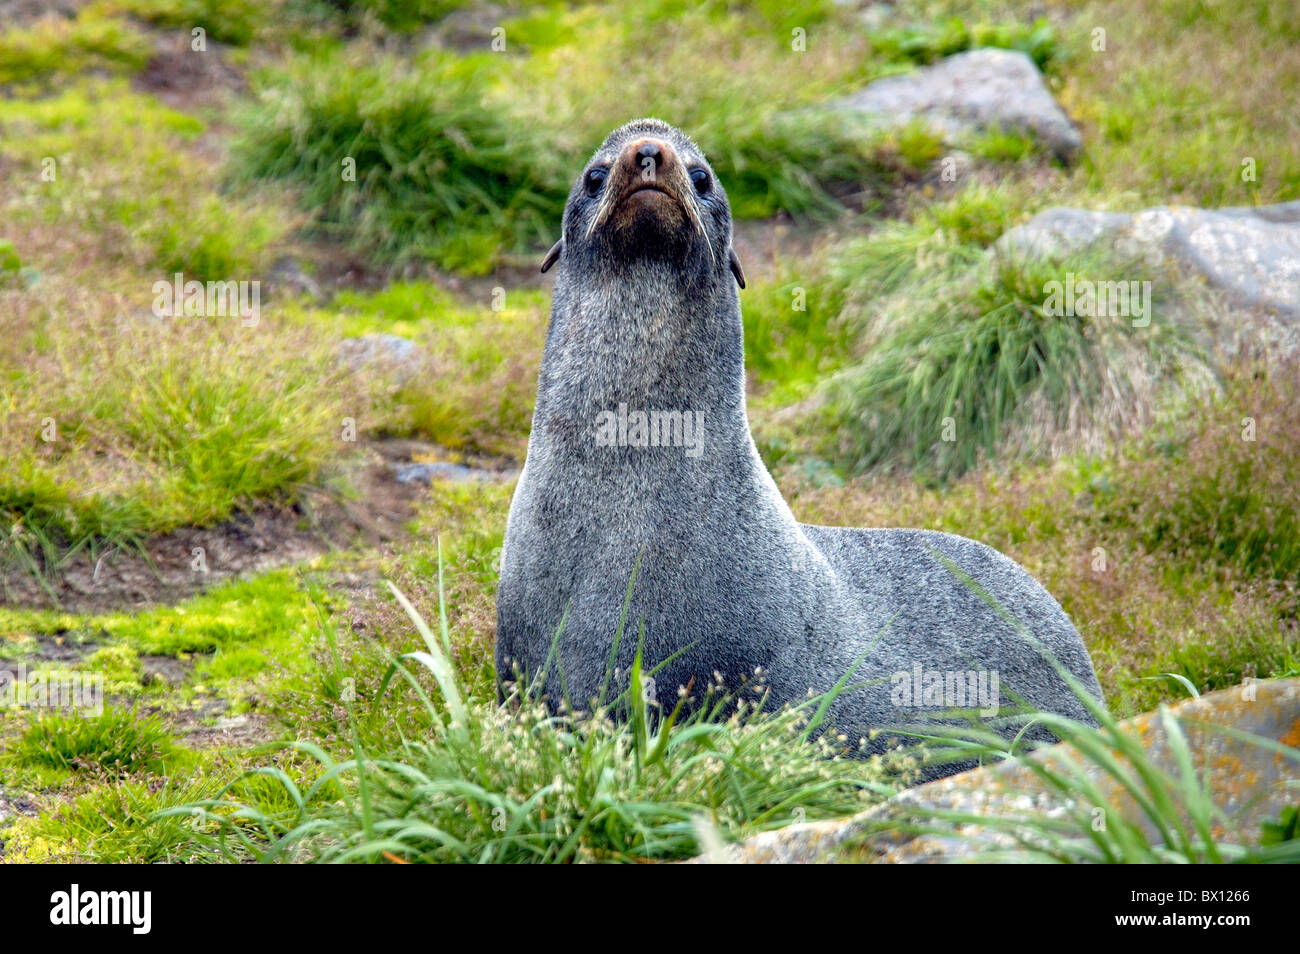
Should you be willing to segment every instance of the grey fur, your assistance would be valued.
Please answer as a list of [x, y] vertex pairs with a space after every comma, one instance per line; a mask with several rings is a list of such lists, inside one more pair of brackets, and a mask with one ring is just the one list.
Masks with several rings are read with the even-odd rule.
[[[835, 728], [854, 743], [874, 729], [919, 721], [926, 711], [895, 707], [890, 676], [902, 672], [996, 671], [1006, 707], [1016, 695], [1035, 708], [1093, 721], [1038, 649], [935, 557], [945, 554], [1021, 624], [1098, 699], [1101, 692], [1083, 641], [1057, 602], [1019, 565], [983, 544], [956, 535], [912, 529], [852, 529], [798, 524], [758, 455], [746, 419], [741, 322], [728, 202], [715, 176], [711, 195], [695, 199], [706, 235], [684, 225], [681, 247], [616, 248], [604, 228], [585, 236], [598, 201], [585, 192], [583, 171], [569, 199], [528, 454], [510, 509], [498, 591], [497, 670], [500, 678], [541, 673], [554, 643], [570, 700], [582, 709], [600, 692], [633, 566], [641, 561], [617, 668], [626, 674], [643, 621], [645, 662], [652, 666], [690, 647], [655, 676], [659, 699], [671, 703], [686, 684], [697, 696], [716, 674], [732, 689], [764, 672], [771, 707], [827, 690], [861, 658], [852, 682], [868, 684], [842, 696], [832, 711]], [[596, 436], [598, 416], [623, 404], [629, 409], [694, 411], [703, 414], [703, 451], [693, 458], [676, 446], [602, 446]], [[679, 131], [656, 120], [639, 120], [613, 132], [587, 166], [615, 162], [628, 144], [648, 135], [666, 142], [691, 166], [711, 171], [699, 149]], [[559, 695], [553, 661], [546, 687]]]

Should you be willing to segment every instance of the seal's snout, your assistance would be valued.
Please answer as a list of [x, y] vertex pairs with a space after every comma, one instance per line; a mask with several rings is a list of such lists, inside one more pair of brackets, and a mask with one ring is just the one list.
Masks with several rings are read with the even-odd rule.
[[643, 185], [655, 185], [660, 178], [669, 176], [679, 161], [670, 145], [660, 140], [647, 138], [630, 143], [623, 151], [620, 161]]
[[682, 191], [688, 183], [681, 162], [672, 146], [664, 140], [646, 137], [629, 142], [620, 152], [611, 176], [614, 203], [624, 203], [632, 200], [639, 206], [654, 206], [671, 200], [682, 209], [668, 212], [675, 226], [680, 221], [680, 211], [686, 211], [689, 219], [692, 204], [689, 196]]
[[695, 236], [705, 237], [690, 177], [680, 154], [667, 139], [645, 135], [631, 139], [619, 149], [602, 184], [599, 205], [588, 227], [588, 238], [605, 230], [614, 248], [630, 256], [677, 257], [685, 254]]

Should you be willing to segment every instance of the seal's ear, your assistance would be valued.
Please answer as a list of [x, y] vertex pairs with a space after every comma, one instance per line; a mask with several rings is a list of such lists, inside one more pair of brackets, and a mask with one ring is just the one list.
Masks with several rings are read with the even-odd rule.
[[740, 288], [744, 289], [746, 285], [744, 273], [734, 249], [730, 250], [729, 261], [730, 268]]
[[555, 263], [559, 259], [563, 245], [563, 238], [554, 244], [548, 252], [541, 265], [540, 271], [543, 273], [547, 272]]

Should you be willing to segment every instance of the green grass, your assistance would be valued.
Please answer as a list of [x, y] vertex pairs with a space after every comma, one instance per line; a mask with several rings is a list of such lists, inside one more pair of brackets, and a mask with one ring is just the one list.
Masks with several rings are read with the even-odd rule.
[[352, 337], [375, 333], [394, 334], [414, 341], [422, 354], [416, 368], [388, 367], [378, 360], [364, 370], [371, 405], [366, 427], [373, 434], [422, 438], [454, 450], [522, 458], [526, 445], [549, 303], [545, 295], [535, 290], [512, 290], [497, 300], [486, 294], [482, 303], [469, 302], [428, 282], [394, 282], [378, 293], [341, 292], [327, 308], [294, 308], [291, 320], [307, 329], [327, 322], [342, 336]]
[[204, 777], [176, 776], [120, 781], [83, 792], [62, 803], [50, 806], [37, 818], [18, 821], [3, 832], [6, 858], [32, 863], [75, 862], [150, 864], [192, 862], [201, 846], [202, 829], [195, 826], [192, 818], [175, 817], [159, 820], [156, 814], [180, 800], [200, 798], [214, 790], [211, 781]]
[[[569, 155], [568, 176], [610, 130], [640, 115], [654, 115], [680, 126], [701, 146], [724, 184], [736, 218], [766, 217], [781, 211], [799, 218], [822, 220], [843, 215], [846, 203], [855, 208], [876, 206], [889, 191], [913, 177], [939, 153], [934, 135], [916, 126], [892, 131], [870, 130], [852, 115], [813, 108], [897, 65], [874, 54], [859, 31], [840, 26], [830, 6], [794, 11], [751, 5], [646, 3], [601, 11], [573, 10], [556, 18], [554, 45], [540, 43], [528, 60], [512, 65], [503, 78], [509, 92], [539, 104], [537, 110]], [[672, 84], [646, 84], [639, 90], [635, 115], [630, 113], [621, 78], [654, 61], [661, 73], [675, 77]], [[806, 53], [792, 50], [791, 29], [797, 26], [806, 31], [810, 45]], [[792, 69], [801, 77], [796, 85], [786, 81]]]
[[480, 62], [429, 54], [416, 67], [390, 59], [378, 60], [334, 53], [297, 59], [286, 69], [259, 76], [259, 104], [244, 111], [236, 155], [237, 175], [247, 180], [277, 179], [292, 183], [324, 232], [397, 265], [413, 259], [431, 259], [444, 267], [481, 271], [490, 266], [501, 243], [545, 242], [553, 231], [567, 192], [553, 146], [534, 125], [494, 104]]
[[[789, 378], [799, 367], [799, 354], [780, 336], [783, 330], [796, 348], [819, 356], [805, 379], [836, 371], [820, 387], [819, 401], [806, 407], [790, 438], [763, 432], [763, 443], [779, 459], [800, 445], [850, 474], [882, 467], [905, 467], [927, 480], [950, 480], [985, 459], [1013, 459], [1065, 448], [1097, 449], [1152, 421], [1183, 380], [1193, 383], [1205, 377], [1204, 360], [1193, 343], [1199, 319], [1197, 299], [1183, 293], [1177, 277], [1096, 249], [1053, 262], [994, 255], [989, 246], [1022, 215], [1026, 200], [1019, 191], [975, 185], [944, 201], [919, 208], [910, 223], [885, 223], [869, 236], [834, 245], [806, 279], [809, 318], [803, 328], [770, 312], [762, 296], [752, 324], [760, 333], [754, 366], [761, 380]], [[1076, 282], [1150, 281], [1149, 326], [1135, 327], [1127, 314], [1051, 315], [1044, 310], [1071, 274]], [[773, 344], [786, 346], [772, 356], [761, 353]]]
[[1293, 361], [1238, 369], [1220, 393], [1195, 401], [1188, 413], [1151, 432], [1121, 460], [1099, 499], [1109, 520], [1138, 535], [1147, 548], [1181, 561], [1221, 566], [1247, 578], [1271, 579], [1289, 587], [1300, 583], [1300, 470], [1295, 450], [1300, 444], [1300, 416], [1294, 406], [1300, 371]]
[[[1141, 4], [1096, 0], [1081, 7], [1065, 3], [1085, 28], [1070, 31], [1060, 96], [1065, 107], [1082, 122], [1088, 159], [1081, 168], [1082, 185], [1091, 193], [1129, 194], [1132, 205], [1177, 202], [1210, 206], [1266, 204], [1300, 198], [1300, 154], [1296, 149], [1291, 106], [1300, 92], [1300, 48], [1296, 45], [1297, 22], [1285, 5], [1253, 0], [1230, 10], [1199, 0], [1153, 0]], [[1107, 51], [1092, 52], [1090, 32], [1096, 24], [1107, 29]], [[1254, 157], [1258, 170], [1255, 182], [1242, 180], [1242, 159]], [[1187, 63], [1200, 63], [1202, 68], [1188, 73]]]
[[782, 406], [793, 403], [812, 391], [826, 374], [839, 370], [848, 359], [853, 339], [851, 331], [840, 315], [836, 303], [792, 269], [770, 282], [753, 283], [743, 292], [742, 307], [747, 376], [762, 393], [761, 400], [765, 405]]
[[[338, 656], [339, 634], [324, 620], [335, 679], [325, 683], [340, 710], [329, 746], [302, 740], [289, 749], [310, 771], [300, 777], [272, 765], [250, 772], [216, 795], [163, 810], [159, 819], [199, 818], [207, 833], [202, 850], [224, 860], [319, 862], [621, 862], [689, 857], [701, 851], [700, 821], [726, 841], [800, 820], [859, 810], [898, 789], [883, 763], [837, 758], [825, 740], [814, 746], [805, 741], [824, 700], [766, 715], [750, 709], [728, 718], [707, 709], [681, 719], [640, 700], [641, 659], [633, 666], [628, 693], [588, 716], [560, 720], [521, 697], [501, 708], [474, 695], [452, 663], [449, 626], [429, 627], [397, 589], [393, 591], [421, 635], [420, 648], [392, 657], [376, 690], [352, 698], [339, 693], [357, 660]], [[1178, 767], [1156, 765], [1136, 729], [1124, 729], [1104, 707], [1091, 704], [1099, 729], [1054, 716], [1039, 717], [1079, 755], [1042, 760], [983, 727], [897, 728], [927, 745], [924, 755], [898, 754], [897, 766], [977, 759], [991, 765], [1008, 759], [1068, 806], [1064, 813], [998, 815], [940, 812], [906, 805], [881, 831], [948, 834], [956, 823], [1009, 834], [1012, 848], [985, 851], [985, 859], [1116, 863], [1274, 861], [1294, 858], [1296, 844], [1278, 836], [1265, 846], [1245, 838], [1210, 795], [1207, 778], [1195, 767], [1183, 728], [1165, 713], [1158, 715]], [[404, 685], [422, 701], [394, 735], [390, 727], [374, 735], [373, 711], [393, 712], [386, 694]], [[1275, 747], [1282, 758], [1300, 759], [1300, 750], [1268, 740], [1242, 739], [1243, 744]], [[265, 786], [256, 798], [236, 787], [253, 777]], [[1116, 811], [1116, 793], [1137, 805], [1137, 816]], [[1094, 806], [1103, 806], [1108, 825], [1096, 828]]]
[[68, 769], [111, 777], [118, 777], [139, 772], [162, 774], [175, 751], [170, 732], [159, 719], [126, 709], [106, 707], [100, 716], [79, 713], [45, 715], [35, 719], [27, 730], [19, 736], [6, 756], [19, 764]]
[[225, 195], [212, 188], [208, 168], [190, 151], [206, 129], [205, 123], [131, 90], [123, 80], [82, 79], [53, 96], [40, 99], [0, 99], [0, 157], [27, 171], [10, 179], [0, 201], [12, 227], [26, 225], [57, 235], [75, 230], [86, 238], [91, 254], [163, 278], [179, 271], [199, 280], [250, 279], [264, 262], [267, 248], [285, 234], [289, 217], [252, 196]]
[[11, 84], [38, 87], [49, 85], [52, 80], [92, 72], [129, 75], [142, 69], [152, 54], [150, 42], [138, 29], [122, 19], [105, 15], [94, 9], [80, 11], [75, 18], [49, 17], [41, 19], [23, 29], [7, 29], [0, 33], [0, 86]]
[[329, 353], [329, 343], [283, 327], [273, 331], [265, 318], [257, 329], [244, 328], [238, 318], [197, 318], [166, 321], [112, 313], [113, 299], [88, 298], [74, 285], [46, 284], [25, 294], [7, 342], [0, 344], [0, 451], [7, 463], [0, 481], [0, 512], [6, 516], [3, 542], [8, 559], [50, 569], [77, 547], [119, 544], [184, 525], [210, 525], [259, 500], [290, 497], [301, 482], [319, 478], [326, 464], [351, 447], [341, 439], [344, 418], [365, 419], [367, 404]]
[[[427, 259], [444, 268], [478, 274], [500, 263], [502, 255], [550, 244], [559, 223], [565, 196], [584, 158], [610, 130], [632, 118], [618, 78], [649, 58], [680, 82], [648, 85], [638, 94], [638, 114], [662, 116], [684, 128], [700, 142], [725, 184], [737, 218], [767, 217], [779, 212], [815, 220], [843, 215], [846, 206], [876, 208], [896, 188], [919, 175], [942, 151], [936, 136], [918, 124], [894, 130], [873, 129], [849, 113], [808, 108], [916, 57], [892, 44], [868, 51], [861, 39], [828, 28], [816, 35], [823, 48], [806, 57], [808, 81], [793, 89], [780, 78], [799, 54], [770, 42], [774, 21], [790, 19], [783, 11], [648, 4], [617, 9], [533, 13], [505, 25], [507, 37], [531, 51], [528, 57], [426, 54], [402, 62], [335, 46], [258, 75], [259, 104], [243, 112], [234, 172], [242, 181], [279, 180], [297, 189], [317, 228], [390, 267]], [[1026, 32], [1015, 26], [978, 28], [966, 39], [977, 44], [1026, 45], [1049, 57], [1051, 34], [1039, 23]], [[985, 151], [1018, 159], [1025, 152], [1002, 140]], [[830, 12], [796, 17], [806, 28]], [[355, 182], [344, 177], [344, 161], [355, 161]], [[590, 41], [578, 47], [569, 41], [580, 34]]]
[[[728, 836], [780, 826], [807, 817], [828, 817], [861, 807], [879, 788], [880, 768], [857, 761], [827, 759], [832, 743], [804, 741], [821, 714], [817, 700], [769, 716], [745, 707], [728, 719], [720, 703], [684, 717], [641, 699], [639, 653], [628, 695], [578, 720], [558, 719], [525, 694], [507, 707], [466, 693], [450, 658], [450, 634], [444, 617], [436, 635], [396, 588], [393, 592], [423, 637], [423, 650], [394, 658], [368, 706], [388, 711], [387, 686], [406, 682], [424, 702], [419, 724], [403, 727], [403, 743], [392, 753], [368, 751], [349, 698], [337, 698], [349, 715], [337, 737], [351, 741], [350, 756], [339, 760], [315, 742], [297, 742], [293, 749], [316, 760], [315, 782], [302, 785], [286, 772], [267, 769], [293, 800], [290, 808], [221, 795], [163, 813], [164, 818], [196, 815], [197, 809], [228, 838], [216, 846], [226, 860], [247, 856], [263, 861], [531, 862], [628, 861], [688, 857], [697, 851], [695, 820], [701, 817]], [[344, 672], [331, 622], [324, 621], [338, 687]], [[421, 686], [420, 675], [432, 676], [432, 696]]]
[[[875, 474], [840, 485], [805, 472], [799, 457], [785, 462], [774, 472], [796, 515], [804, 522], [848, 526], [913, 526], [961, 534], [987, 543], [1019, 562], [1059, 600], [1089, 647], [1111, 711], [1126, 718], [1180, 697], [1181, 688], [1161, 673], [1177, 672], [1202, 692], [1231, 687], [1249, 676], [1269, 678], [1295, 674], [1300, 656], [1300, 637], [1295, 628], [1294, 588], [1259, 572], [1248, 574], [1204, 551], [1161, 544], [1147, 536], [1127, 508], [1134, 499], [1182, 499], [1201, 479], [1195, 463], [1170, 461], [1139, 436], [1111, 455], [1070, 454], [1052, 465], [1029, 463], [983, 467], [938, 487], [919, 487], [910, 473]], [[1286, 477], [1288, 464], [1268, 454], [1258, 461], [1259, 493], [1286, 499], [1276, 488]], [[1176, 430], [1204, 425], [1200, 409], [1184, 408]], [[1226, 393], [1252, 388], [1248, 378], [1225, 381]], [[1290, 540], [1280, 524], [1279, 546]]]
[[306, 19], [335, 21], [339, 27], [354, 30], [369, 24], [378, 24], [400, 33], [412, 32], [427, 23], [435, 21], [466, 4], [465, 0], [288, 0], [288, 10]]

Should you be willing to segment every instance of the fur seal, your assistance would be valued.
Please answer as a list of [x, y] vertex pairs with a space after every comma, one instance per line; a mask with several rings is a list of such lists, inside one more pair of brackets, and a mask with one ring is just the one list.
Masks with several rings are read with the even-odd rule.
[[[640, 637], [646, 669], [668, 661], [654, 677], [659, 698], [671, 704], [681, 686], [698, 695], [710, 683], [735, 689], [762, 676], [771, 708], [829, 690], [851, 669], [853, 686], [831, 709], [834, 728], [854, 747], [875, 728], [918, 722], [953, 687], [972, 690], [962, 707], [1007, 711], [1022, 699], [1030, 708], [1095, 722], [1044, 656], [1045, 649], [1098, 699], [1102, 696], [1085, 644], [1058, 603], [1022, 567], [986, 545], [956, 535], [916, 529], [857, 529], [799, 524], [753, 445], [746, 414], [739, 291], [745, 279], [733, 249], [729, 199], [699, 148], [672, 125], [646, 118], [614, 130], [591, 158], [567, 198], [562, 237], [542, 264], [557, 271], [527, 458], [509, 509], [497, 599], [496, 663], [499, 682], [545, 676], [553, 705], [561, 678], [571, 704], [582, 710], [603, 691], [633, 569], [637, 570], [615, 666], [625, 679]], [[957, 566], [1035, 638], [1027, 639], [944, 562]], [[973, 694], [980, 677], [993, 699]]]

